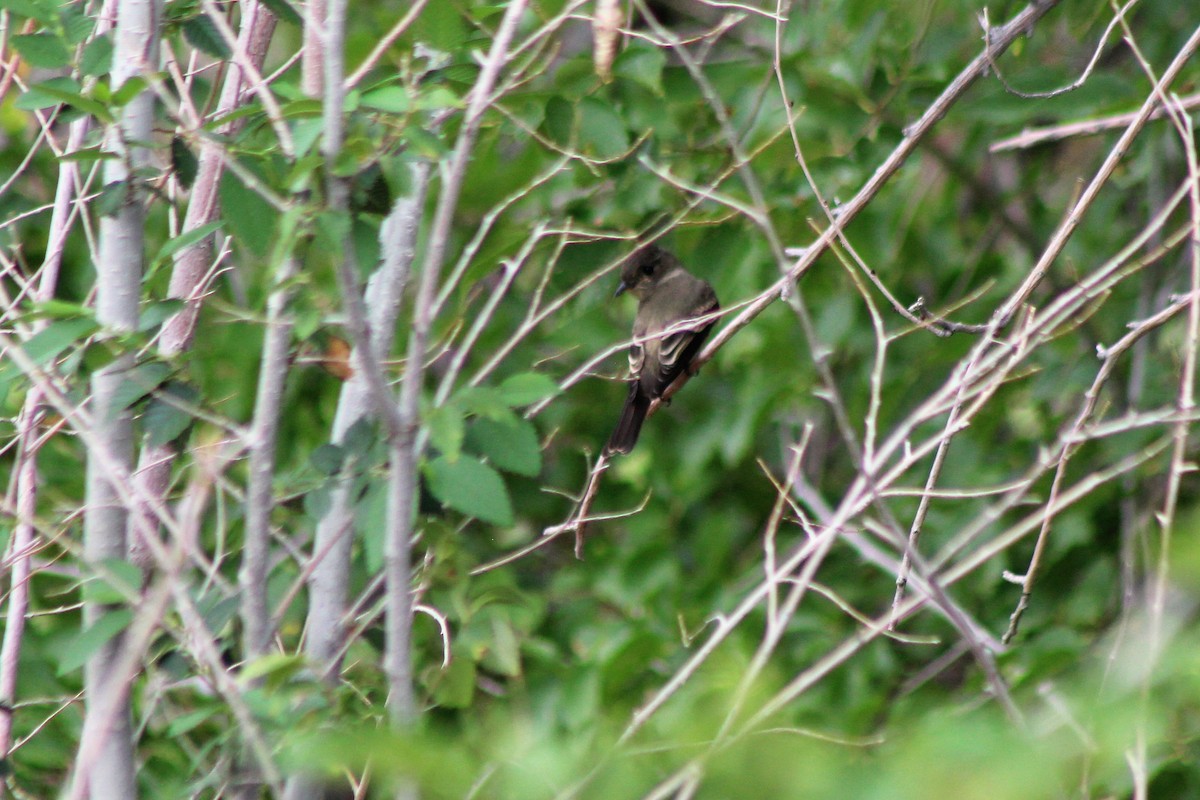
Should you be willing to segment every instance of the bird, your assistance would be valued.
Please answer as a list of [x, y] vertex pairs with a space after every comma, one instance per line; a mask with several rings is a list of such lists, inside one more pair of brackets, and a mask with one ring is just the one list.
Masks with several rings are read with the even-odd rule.
[[618, 422], [604, 449], [605, 455], [630, 453], [637, 442], [642, 425], [652, 401], [659, 399], [681, 374], [689, 370], [716, 320], [702, 319], [690, 325], [679, 325], [689, 320], [711, 315], [721, 307], [710, 283], [691, 275], [674, 255], [659, 245], [651, 243], [638, 248], [623, 262], [615, 297], [627, 291], [639, 300], [632, 333], [634, 338], [628, 353], [630, 377], [628, 393]]

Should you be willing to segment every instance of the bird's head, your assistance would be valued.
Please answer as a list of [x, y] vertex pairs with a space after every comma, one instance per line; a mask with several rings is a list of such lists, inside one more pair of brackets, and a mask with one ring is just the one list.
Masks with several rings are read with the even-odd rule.
[[621, 269], [619, 285], [614, 296], [618, 296], [627, 290], [640, 300], [644, 298], [649, 292], [664, 276], [679, 264], [674, 256], [656, 244], [649, 244], [638, 248], [624, 262]]

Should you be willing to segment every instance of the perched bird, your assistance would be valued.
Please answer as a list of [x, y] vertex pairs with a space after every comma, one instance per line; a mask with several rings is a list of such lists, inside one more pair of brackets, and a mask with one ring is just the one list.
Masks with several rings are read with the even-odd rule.
[[[633, 327], [633, 343], [629, 349], [630, 386], [620, 419], [605, 448], [605, 454], [629, 453], [636, 444], [643, 421], [650, 406], [692, 364], [716, 320], [710, 319], [683, 326], [678, 324], [694, 318], [706, 316], [719, 309], [719, 303], [712, 286], [687, 272], [676, 257], [656, 244], [641, 246], [622, 265], [620, 282], [615, 296], [627, 290], [640, 301]], [[665, 331], [671, 331], [662, 337], [654, 335]]]

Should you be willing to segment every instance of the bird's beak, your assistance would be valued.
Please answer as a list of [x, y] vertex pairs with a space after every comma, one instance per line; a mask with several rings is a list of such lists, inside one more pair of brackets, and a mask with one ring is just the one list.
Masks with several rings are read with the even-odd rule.
[[622, 280], [618, 285], [616, 290], [613, 295], [614, 299], [623, 293], [629, 288], [627, 284]]

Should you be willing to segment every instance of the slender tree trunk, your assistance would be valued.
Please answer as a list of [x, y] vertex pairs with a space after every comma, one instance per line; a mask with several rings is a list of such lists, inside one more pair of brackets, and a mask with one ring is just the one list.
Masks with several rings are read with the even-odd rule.
[[490, 93], [508, 56], [508, 48], [526, 5], [522, 0], [516, 0], [508, 6], [475, 86], [452, 154], [435, 213], [429, 243], [416, 290], [406, 360], [406, 368], [399, 395], [398, 412], [402, 427], [392, 439], [386, 560], [387, 613], [385, 623], [387, 638], [385, 663], [389, 681], [389, 713], [394, 725], [400, 729], [412, 723], [416, 713], [412, 687], [411, 644], [412, 603], [411, 596], [411, 547], [421, 446], [418, 438], [420, 393], [424, 382], [424, 365], [442, 263], [448, 248], [451, 227], [467, 165]]
[[[169, 297], [184, 301], [184, 308], [165, 322], [159, 339], [160, 350], [166, 357], [191, 349], [201, 304], [210, 290], [214, 254], [213, 237], [209, 236], [178, 253], [174, 260], [168, 291]], [[223, 143], [207, 138], [201, 142], [196, 179], [192, 187], [182, 229], [186, 233], [216, 220], [220, 212], [218, 191], [224, 168]], [[256, 0], [249, 0], [241, 5], [241, 18], [238, 45], [255, 69], [261, 69], [276, 25], [276, 17]], [[176, 454], [173, 445], [163, 444], [155, 447], [147, 446], [141, 450], [136, 477], [144, 497], [163, 500]], [[236, 109], [247, 90], [248, 82], [237, 62], [231, 61], [215, 115], [219, 119]], [[140, 524], [132, 526], [131, 557], [135, 563], [146, 564], [150, 561], [147, 545], [139, 540], [140, 532], [156, 530], [157, 522], [149, 503], [143, 503], [135, 513], [141, 514]], [[244, 118], [222, 126], [219, 133], [232, 136], [245, 122]]]
[[[106, 164], [105, 184], [124, 184], [127, 189], [125, 200], [111, 216], [101, 217], [96, 302], [97, 321], [109, 332], [136, 330], [139, 315], [144, 246], [145, 196], [133, 171], [148, 163], [146, 144], [153, 138], [154, 95], [145, 90], [124, 108], [119, 123], [108, 130], [106, 148], [119, 156]], [[88, 452], [84, 528], [84, 559], [97, 567], [108, 559], [127, 559], [126, 527], [129, 513], [116, 488], [111, 464], [133, 471], [132, 419], [129, 411], [118, 406], [118, 393], [135, 361], [132, 353], [125, 353], [95, 373], [92, 380], [91, 420], [95, 430], [95, 449]], [[128, 800], [137, 796], [136, 766], [129, 701], [129, 688], [111, 668], [122, 647], [124, 635], [116, 635], [90, 656], [85, 668], [85, 694], [87, 707], [81, 749], [91, 736], [103, 743], [94, 764], [79, 764], [80, 777], [86, 776], [90, 800]], [[157, 69], [160, 7], [156, 0], [126, 0], [117, 5], [112, 74], [113, 86], [120, 86], [130, 78]], [[91, 601], [84, 606], [84, 623], [94, 625], [111, 610]], [[97, 710], [110, 704], [113, 713], [98, 715]]]
[[[0, 655], [0, 702], [7, 707], [0, 712], [0, 757], [8, 758], [11, 745], [12, 719], [11, 708], [16, 698], [16, 686], [29, 592], [28, 582], [32, 574], [30, 559], [37, 535], [33, 524], [40, 484], [37, 466], [38, 422], [44, 397], [39, 387], [32, 387], [25, 400], [17, 425], [19, 443], [15, 471], [17, 518], [10, 547], [12, 564], [8, 611]], [[71, 207], [80, 173], [75, 162], [62, 162], [60, 166], [46, 256], [38, 275], [37, 299], [43, 302], [54, 298], [66, 239], [76, 214]], [[77, 150], [90, 128], [91, 118], [83, 117], [71, 123], [67, 151]], [[46, 328], [47, 320], [33, 320], [31, 331], [35, 334]]]
[[[330, 507], [317, 526], [313, 548], [313, 563], [308, 585], [308, 611], [305, 630], [305, 653], [328, 681], [336, 681], [340, 670], [341, 655], [345, 642], [345, 619], [353, 538], [354, 504], [351, 496], [352, 480], [342, 475], [333, 488]], [[397, 198], [380, 232], [382, 262], [369, 281], [363, 295], [371, 351], [376, 354], [390, 353], [394, 340], [395, 327], [416, 248], [430, 170], [429, 165], [418, 162], [411, 166], [412, 192], [408, 197]], [[357, 350], [350, 356], [356, 370], [343, 385], [330, 437], [334, 443], [341, 443], [350, 427], [359, 420], [373, 418], [372, 393], [365, 370], [358, 367], [363, 359]], [[306, 92], [318, 91], [325, 58], [318, 48], [322, 38], [307, 31], [304, 72]], [[299, 776], [288, 782], [287, 800], [308, 800], [319, 796], [319, 787], [307, 777]], [[315, 19], [316, 7], [310, 5], [307, 30], [324, 25], [324, 16]]]
[[243, 658], [248, 661], [265, 654], [272, 634], [266, 587], [269, 570], [270, 517], [273, 506], [272, 491], [279, 417], [288, 365], [288, 352], [293, 321], [287, 311], [292, 291], [288, 284], [299, 270], [295, 256], [286, 255], [280, 267], [276, 287], [268, 299], [267, 326], [263, 344], [249, 454], [249, 475], [246, 499], [245, 544], [239, 576], [243, 629]]

